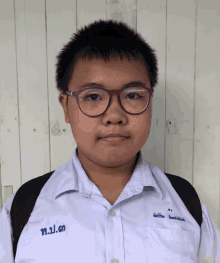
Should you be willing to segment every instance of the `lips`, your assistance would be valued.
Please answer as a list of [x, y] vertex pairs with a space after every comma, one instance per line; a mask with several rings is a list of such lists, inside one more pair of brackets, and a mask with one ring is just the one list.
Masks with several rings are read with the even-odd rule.
[[102, 138], [118, 138], [122, 137], [127, 138], [126, 136], [122, 136], [114, 135], [108, 135], [110, 136], [106, 136]]
[[124, 136], [119, 136], [121, 137], [117, 136], [118, 137], [113, 136], [109, 136], [107, 137], [101, 138], [103, 141], [112, 143], [116, 144], [115, 143], [117, 144], [123, 142], [128, 139], [128, 138]]
[[123, 137], [128, 138], [128, 136], [124, 134], [120, 133], [111, 133], [107, 134], [99, 138], [105, 138], [118, 137]]

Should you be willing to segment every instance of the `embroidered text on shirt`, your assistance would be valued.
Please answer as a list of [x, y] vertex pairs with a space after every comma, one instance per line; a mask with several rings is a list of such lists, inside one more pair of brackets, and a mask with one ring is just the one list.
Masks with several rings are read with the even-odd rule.
[[[49, 228], [51, 232], [49, 233], [47, 233], [47, 228], [43, 228], [41, 229], [42, 233], [42, 237], [45, 233], [45, 235], [50, 234], [54, 234], [55, 232], [55, 224], [54, 227], [54, 231], [52, 231], [52, 227]], [[65, 231], [65, 225], [61, 226], [59, 226], [58, 228], [58, 232], [57, 230], [56, 233]]]
[[[183, 221], [185, 221], [185, 219], [177, 216], [173, 217], [169, 215], [169, 219], [173, 219]], [[165, 218], [165, 216], [163, 215], [161, 215], [161, 213], [156, 214], [155, 212], [153, 215], [153, 217]], [[171, 211], [173, 210], [169, 209], [167, 210]]]

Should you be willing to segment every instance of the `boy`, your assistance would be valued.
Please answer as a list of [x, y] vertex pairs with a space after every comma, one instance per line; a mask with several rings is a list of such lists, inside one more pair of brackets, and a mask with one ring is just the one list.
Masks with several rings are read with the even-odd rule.
[[[158, 70], [156, 57], [153, 51], [140, 36], [124, 24], [110, 21], [99, 21], [83, 29], [66, 45], [58, 56], [56, 81], [58, 89], [62, 92], [59, 96], [59, 101], [64, 111], [65, 121], [70, 124], [77, 146], [71, 161], [56, 170], [42, 189], [29, 219], [20, 237], [16, 254], [16, 263], [27, 262], [106, 262], [112, 263], [155, 262], [214, 262], [202, 260], [213, 260], [217, 250], [217, 230], [204, 204], [202, 202], [203, 222], [201, 228], [192, 216], [162, 171], [142, 157], [141, 149], [146, 142], [150, 132], [153, 89], [157, 83]], [[13, 246], [9, 240], [10, 226], [9, 216], [13, 195], [2, 210], [0, 220], [7, 242], [0, 236], [2, 244], [2, 262], [12, 262], [12, 250], [6, 248]]]

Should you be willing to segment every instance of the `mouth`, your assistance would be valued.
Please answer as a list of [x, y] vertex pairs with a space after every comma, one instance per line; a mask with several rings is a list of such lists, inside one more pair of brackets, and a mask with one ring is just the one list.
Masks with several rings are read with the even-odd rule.
[[99, 138], [101, 139], [105, 142], [116, 143], [123, 142], [130, 137], [119, 136], [117, 137], [109, 137]]

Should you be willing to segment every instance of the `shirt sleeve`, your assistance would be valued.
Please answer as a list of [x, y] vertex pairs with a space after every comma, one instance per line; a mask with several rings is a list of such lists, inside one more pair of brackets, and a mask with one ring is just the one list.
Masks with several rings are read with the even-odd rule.
[[3, 207], [0, 213], [0, 263], [14, 263], [13, 249], [12, 240], [12, 232], [10, 215], [10, 211], [13, 199], [15, 195], [16, 194], [13, 194], [6, 203]]
[[202, 211], [203, 221], [201, 227], [201, 232], [200, 245], [198, 253], [198, 258], [197, 263], [220, 263], [220, 235], [214, 221], [210, 215], [205, 205], [201, 201]]

